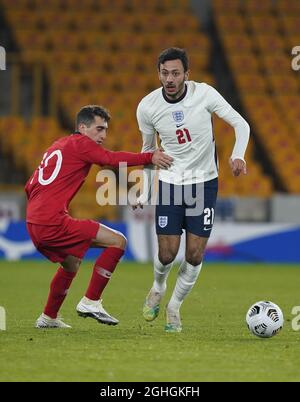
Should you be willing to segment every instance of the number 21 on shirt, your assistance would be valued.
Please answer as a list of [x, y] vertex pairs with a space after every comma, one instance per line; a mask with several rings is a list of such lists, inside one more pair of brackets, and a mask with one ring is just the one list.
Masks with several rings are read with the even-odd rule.
[[192, 140], [190, 136], [189, 130], [185, 128], [181, 129], [179, 129], [176, 131], [177, 139], [179, 144], [185, 144], [187, 142], [191, 142]]

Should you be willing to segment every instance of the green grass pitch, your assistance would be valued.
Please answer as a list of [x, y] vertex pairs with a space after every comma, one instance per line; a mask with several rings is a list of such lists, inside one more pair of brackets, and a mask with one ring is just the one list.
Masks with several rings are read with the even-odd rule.
[[[91, 319], [83, 319], [76, 316], [75, 306], [84, 293], [91, 273], [92, 262], [83, 263], [79, 273], [72, 285], [61, 312], [66, 322], [72, 325], [72, 330], [37, 330], [32, 326], [41, 312], [47, 296], [50, 281], [56, 269], [55, 265], [47, 262], [1, 262], [0, 264], [0, 305], [5, 308], [7, 317], [7, 330], [0, 332], [0, 381], [94, 381], [98, 382], [129, 381], [294, 381], [300, 381], [300, 332], [292, 330], [292, 307], [300, 304], [299, 282], [300, 266], [271, 265], [205, 264], [197, 283], [181, 309], [183, 331], [179, 334], [164, 334], [164, 306], [169, 297], [176, 278], [176, 267], [171, 274], [167, 292], [160, 316], [152, 323], [145, 322], [141, 315], [142, 304], [152, 282], [152, 269], [150, 264], [120, 263], [104, 294], [104, 307], [121, 321], [117, 327], [101, 325]], [[259, 300], [272, 300], [283, 309], [286, 324], [280, 334], [270, 339], [261, 339], [250, 334], [245, 323], [245, 314], [250, 305]]]

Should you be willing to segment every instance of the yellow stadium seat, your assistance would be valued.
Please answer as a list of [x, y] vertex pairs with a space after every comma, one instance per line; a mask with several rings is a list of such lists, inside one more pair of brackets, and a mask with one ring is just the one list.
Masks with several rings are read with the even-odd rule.
[[57, 120], [50, 117], [35, 117], [31, 120], [30, 129], [31, 131], [41, 136], [47, 136], [47, 133], [56, 132], [62, 131], [61, 130], [57, 122]]
[[256, 14], [269, 14], [273, 11], [274, 5], [274, 1], [272, 0], [263, 0], [265, 1], [257, 0], [251, 0], [249, 1], [243, 1], [243, 8], [247, 13]]
[[270, 34], [276, 34], [278, 31], [278, 22], [277, 18], [270, 14], [271, 15], [253, 15], [249, 16], [248, 20], [252, 31], [255, 33]]
[[282, 0], [277, 0], [274, 4], [279, 15], [284, 14], [288, 15], [292, 15], [299, 14], [300, 10], [300, 5], [298, 0], [288, 0], [290, 1]]
[[172, 35], [172, 39], [177, 47], [181, 47], [186, 49], [191, 57], [194, 55], [201, 54], [203, 58], [204, 54], [208, 59], [209, 55], [208, 54], [210, 50], [211, 44], [207, 36], [200, 32], [186, 32], [178, 34], [176, 33]]
[[35, 31], [34, 30], [30, 30], [16, 29], [14, 33], [17, 43], [21, 49], [28, 48], [34, 50], [44, 50], [44, 48], [45, 40], [43, 35], [37, 35]]
[[242, 74], [243, 72], [254, 73], [258, 73], [260, 68], [260, 61], [254, 54], [248, 53], [244, 53], [240, 54], [234, 53], [236, 54], [229, 54], [228, 56], [228, 60], [230, 67], [235, 75], [238, 74]]
[[30, 4], [30, 1], [26, 0], [2, 0], [1, 3], [1, 5], [5, 8], [15, 10], [23, 9], [22, 10], [26, 9]]
[[263, 54], [273, 54], [276, 52], [284, 52], [286, 47], [286, 44], [283, 39], [278, 33], [278, 35], [270, 34], [256, 34], [254, 38], [254, 41], [258, 50]]
[[253, 177], [252, 178], [250, 174], [241, 178], [243, 180], [238, 180], [237, 183], [237, 192], [240, 193], [244, 194], [246, 196], [253, 196], [253, 194], [258, 197], [268, 197], [272, 194], [273, 188], [272, 184], [269, 178], [265, 176], [262, 175], [258, 177]]
[[241, 6], [241, 1], [239, 0], [214, 0], [212, 3], [215, 12], [216, 12], [219, 14], [231, 14], [240, 10]]
[[245, 35], [237, 34], [233, 34], [229, 34], [223, 35], [223, 42], [227, 51], [232, 54], [235, 53], [247, 52], [247, 53], [251, 52], [253, 47], [253, 43], [251, 39], [248, 35], [244, 34]]
[[268, 97], [264, 95], [256, 94], [244, 94], [243, 97], [243, 101], [249, 110], [258, 110], [256, 111], [263, 110], [273, 108], [273, 106]]
[[38, 26], [45, 31], [52, 30], [67, 30], [68, 17], [65, 13], [56, 11], [52, 9], [42, 8], [35, 13], [35, 17], [37, 20], [36, 25]]
[[218, 14], [218, 12], [215, 16], [218, 29], [220, 30], [222, 34], [231, 33], [245, 33], [246, 29], [245, 21], [241, 15], [236, 13], [234, 14]]
[[271, 53], [266, 54], [262, 53], [260, 60], [261, 60], [262, 64], [266, 70], [267, 75], [268, 74], [278, 74], [282, 73], [285, 74], [290, 71], [291, 65], [291, 60], [286, 54], [282, 53]]
[[295, 94], [299, 93], [300, 88], [298, 80], [292, 75], [292, 72], [284, 74], [273, 74], [268, 76], [268, 78], [270, 85], [271, 89], [274, 93], [283, 94], [281, 93]]
[[218, 192], [220, 197], [228, 197], [235, 196], [237, 192], [236, 189], [236, 182], [234, 182], [232, 178], [226, 178], [222, 175], [222, 171], [220, 174], [219, 181], [219, 190]]
[[25, 124], [24, 120], [19, 117], [15, 116], [9, 117], [0, 117], [0, 129], [1, 137], [0, 135], [1, 149], [6, 153], [11, 152], [15, 144], [17, 144], [21, 134], [27, 132], [27, 128]]
[[261, 75], [253, 73], [254, 74], [248, 73], [250, 74], [242, 74], [242, 73], [235, 76], [236, 82], [237, 85], [240, 91], [244, 93], [265, 93], [267, 89], [267, 86], [266, 81]]
[[297, 13], [299, 15], [294, 15], [282, 16], [282, 18], [281, 18], [284, 29], [287, 34], [297, 34], [299, 33], [300, 19], [300, 8]]

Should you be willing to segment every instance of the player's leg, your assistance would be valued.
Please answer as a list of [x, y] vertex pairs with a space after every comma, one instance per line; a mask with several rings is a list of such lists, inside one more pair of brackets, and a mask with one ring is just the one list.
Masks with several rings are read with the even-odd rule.
[[167, 278], [172, 267], [180, 245], [180, 239], [181, 239], [179, 235], [158, 235], [158, 254], [154, 256], [154, 281], [152, 286], [148, 294], [144, 303], [143, 310], [143, 315], [146, 321], [152, 321], [158, 316], [160, 308], [160, 303], [165, 293], [167, 285], [166, 284]]
[[164, 293], [166, 290], [166, 283], [170, 270], [177, 255], [179, 249], [181, 237], [180, 235], [158, 235], [158, 254], [155, 258], [154, 263], [154, 280], [153, 287], [158, 291]]
[[159, 181], [159, 193], [158, 202], [156, 208], [156, 233], [158, 237], [158, 254], [154, 256], [154, 281], [144, 303], [143, 310], [143, 316], [148, 321], [152, 321], [159, 315], [160, 303], [166, 291], [166, 282], [179, 248], [182, 231], [182, 227], [184, 216], [184, 209], [175, 202], [175, 186], [171, 184]]
[[96, 237], [92, 240], [91, 247], [96, 248], [105, 248], [105, 249], [95, 263], [91, 279], [85, 295], [81, 300], [77, 306], [77, 312], [82, 317], [90, 317], [96, 319], [98, 322], [110, 325], [116, 325], [119, 321], [106, 312], [103, 307], [100, 299], [103, 292], [108, 283], [115, 268], [123, 254], [126, 247], [126, 239], [123, 234], [107, 227], [101, 224], [97, 233]]
[[[186, 246], [185, 259], [179, 268], [177, 280], [172, 296], [166, 310], [167, 320], [166, 331], [171, 332], [180, 332], [182, 328], [180, 318], [179, 310], [183, 301], [190, 292], [196, 282], [202, 267], [202, 262], [204, 251], [214, 223], [214, 214], [218, 188], [218, 180], [214, 179], [207, 182], [193, 185], [193, 196], [196, 196], [197, 201], [193, 206], [195, 214], [191, 215], [190, 212], [186, 212], [185, 220], [186, 238]], [[199, 215], [195, 212], [199, 210]], [[190, 210], [191, 207], [186, 208]]]
[[80, 266], [81, 261], [79, 258], [72, 256], [67, 256], [63, 262], [61, 262], [61, 267], [57, 271], [50, 285], [50, 289], [47, 302], [43, 312], [36, 322], [36, 328], [71, 328], [69, 325], [65, 324], [62, 320], [57, 318], [58, 312], [66, 297], [69, 288]]
[[173, 293], [166, 309], [167, 323], [165, 330], [168, 332], [180, 332], [182, 328], [179, 310], [184, 300], [191, 291], [196, 282], [201, 270], [203, 256], [208, 239], [209, 238], [200, 237], [188, 232], [186, 234], [186, 251], [185, 258], [182, 262], [178, 271], [177, 279]]

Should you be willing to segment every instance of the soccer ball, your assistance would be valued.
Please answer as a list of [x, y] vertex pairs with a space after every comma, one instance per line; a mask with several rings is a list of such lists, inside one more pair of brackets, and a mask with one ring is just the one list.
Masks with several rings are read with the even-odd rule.
[[246, 315], [246, 320], [249, 330], [255, 335], [259, 337], [266, 338], [272, 337], [278, 333], [282, 329], [284, 322], [283, 314], [280, 308], [275, 304], [271, 302], [265, 301], [259, 301], [251, 306], [248, 311]]

